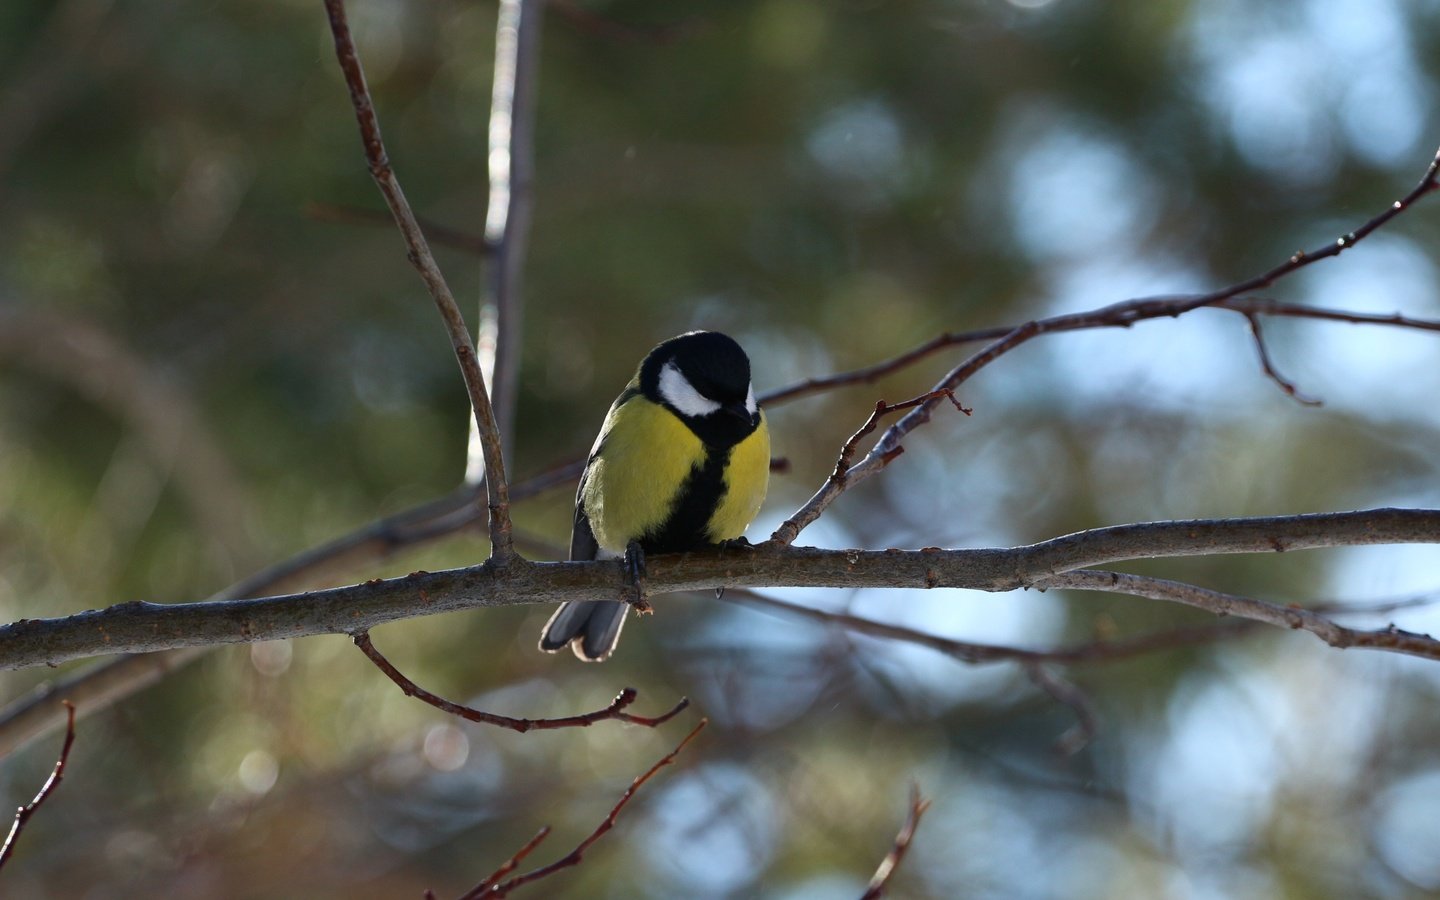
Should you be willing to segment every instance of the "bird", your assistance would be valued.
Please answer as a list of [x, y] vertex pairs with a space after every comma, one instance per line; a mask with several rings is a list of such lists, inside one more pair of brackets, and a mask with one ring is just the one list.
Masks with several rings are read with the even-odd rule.
[[[637, 585], [644, 554], [683, 552], [739, 540], [758, 512], [766, 494], [770, 462], [770, 440], [766, 419], [755, 398], [748, 356], [733, 338], [715, 331], [691, 331], [659, 343], [643, 358], [630, 382], [612, 404], [590, 452], [576, 495], [570, 552], [571, 561], [625, 556]], [[592, 663], [606, 660], [618, 642], [629, 603], [611, 600], [580, 600], [565, 602], [545, 624], [539, 649], [554, 653], [570, 645], [578, 658]]]

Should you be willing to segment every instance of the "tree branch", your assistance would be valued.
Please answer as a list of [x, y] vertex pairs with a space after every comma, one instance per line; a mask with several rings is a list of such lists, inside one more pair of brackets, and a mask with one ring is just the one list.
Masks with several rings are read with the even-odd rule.
[[[926, 399], [888, 429], [860, 462], [849, 468], [840, 478], [830, 477], [812, 497], [774, 532], [771, 539], [788, 545], [847, 489], [882, 470], [899, 454], [903, 437], [927, 422], [942, 399], [994, 360], [1040, 335], [1096, 327], [1127, 327], [1137, 321], [1162, 316], [1176, 317], [1202, 307], [1213, 306], [1267, 287], [1280, 279], [1314, 263], [1340, 254], [1413, 205], [1418, 199], [1440, 186], [1440, 151], [1437, 152], [1419, 183], [1405, 196], [1358, 228], [1329, 244], [1308, 253], [1301, 251], [1264, 273], [1209, 293], [1179, 297], [1156, 297], [1118, 303], [1098, 310], [1026, 322], [998, 336], [990, 344], [948, 372], [926, 395]], [[920, 350], [937, 345], [933, 341]], [[907, 357], [915, 358], [915, 350]]]
[[533, 149], [538, 90], [539, 52], [544, 0], [500, 0], [498, 17], [489, 134], [490, 193], [485, 225], [485, 242], [496, 250], [490, 258], [489, 292], [483, 304], [493, 309], [496, 323], [494, 385], [496, 416], [503, 435], [508, 436], [514, 425], [521, 347], [523, 269], [532, 215]]
[[353, 634], [353, 642], [368, 658], [408, 696], [414, 697], [444, 712], [473, 722], [498, 726], [524, 733], [534, 730], [548, 730], [576, 727], [587, 727], [600, 721], [614, 720], [652, 728], [665, 723], [689, 706], [689, 698], [683, 698], [669, 711], [657, 717], [643, 717], [624, 712], [637, 699], [638, 693], [634, 688], [624, 688], [611, 704], [603, 709], [581, 715], [544, 719], [515, 718], [486, 712], [449, 701], [420, 687], [402, 673], [374, 647], [367, 630]]
[[884, 895], [890, 880], [904, 858], [915, 835], [921, 818], [930, 805], [930, 801], [924, 799], [916, 785], [912, 785], [909, 812], [905, 822], [895, 839], [891, 849], [873, 875], [861, 900], [877, 900]]
[[1169, 629], [1125, 638], [1089, 641], [1049, 650], [1031, 649], [947, 638], [924, 631], [848, 614], [811, 608], [746, 590], [726, 590], [723, 601], [791, 616], [873, 637], [899, 641], [931, 649], [964, 664], [979, 665], [1005, 662], [1077, 664], [1119, 661], [1161, 650], [1214, 642], [1250, 629], [1259, 623], [1251, 621], [1220, 623], [1205, 626]]
[[515, 556], [511, 534], [508, 492], [500, 433], [468, 328], [397, 180], [383, 143], [377, 117], [348, 24], [343, 0], [324, 0], [337, 56], [354, 107], [369, 170], [387, 203], [408, 248], [407, 257], [420, 274], [442, 318], [463, 377], [484, 451], [492, 557], [502, 564]]
[[672, 763], [675, 759], [708, 723], [708, 719], [703, 719], [672, 751], [635, 779], [612, 808], [604, 820], [566, 856], [546, 866], [502, 882], [498, 881], [515, 868], [520, 860], [537, 846], [548, 834], [548, 825], [544, 828], [493, 874], [463, 896], [459, 900], [477, 900], [484, 897], [504, 897], [516, 888], [545, 878], [564, 868], [575, 866], [582, 861], [584, 853], [601, 837], [615, 826], [619, 814], [643, 785], [661, 769]]
[[[1440, 510], [1381, 509], [1355, 512], [1244, 519], [1161, 522], [1093, 529], [1014, 549], [886, 551], [832, 550], [764, 545], [647, 558], [648, 584], [652, 595], [722, 587], [942, 587], [1004, 592], [1022, 587], [1101, 586], [1084, 576], [1065, 582], [1055, 577], [1082, 568], [1133, 559], [1406, 543], [1440, 543]], [[495, 563], [435, 573], [417, 572], [403, 577], [302, 594], [247, 600], [164, 605], [136, 601], [56, 619], [22, 620], [0, 628], [0, 669], [20, 668], [118, 652], [144, 652], [209, 644], [264, 641], [328, 633], [352, 634], [389, 621], [465, 609], [623, 596], [631, 586], [622, 561], [535, 563], [518, 558], [504, 567]], [[1424, 636], [1399, 634], [1362, 638], [1336, 646], [1363, 646], [1440, 659], [1440, 643]], [[1296, 619], [1289, 615], [1264, 621], [1294, 628]], [[1223, 612], [1242, 615], [1234, 603]]]
[[1212, 590], [1180, 582], [1123, 573], [1085, 569], [1056, 575], [1036, 584], [1039, 589], [1061, 588], [1118, 593], [1192, 606], [1223, 616], [1234, 616], [1284, 628], [1309, 632], [1333, 647], [1341, 649], [1356, 647], [1386, 650], [1440, 660], [1440, 642], [1430, 636], [1401, 630], [1392, 625], [1376, 631], [1344, 627], [1311, 610], [1291, 605], [1282, 605]]
[[0, 850], [0, 867], [4, 866], [12, 856], [17, 839], [35, 813], [62, 781], [65, 769], [75, 737], [75, 707], [67, 701], [62, 701], [66, 710], [68, 724], [65, 738], [59, 756], [52, 772], [32, 800], [26, 805], [18, 809], [11, 829]]

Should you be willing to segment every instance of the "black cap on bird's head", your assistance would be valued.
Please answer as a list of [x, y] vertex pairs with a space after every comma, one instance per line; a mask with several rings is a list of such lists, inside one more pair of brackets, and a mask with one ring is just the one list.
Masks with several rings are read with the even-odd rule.
[[732, 338], [718, 332], [694, 331], [669, 339], [654, 347], [642, 362], [639, 370], [640, 386], [647, 398], [672, 410], [706, 443], [724, 447], [737, 443], [754, 431], [759, 422], [759, 414], [750, 377], [749, 359], [741, 347]]

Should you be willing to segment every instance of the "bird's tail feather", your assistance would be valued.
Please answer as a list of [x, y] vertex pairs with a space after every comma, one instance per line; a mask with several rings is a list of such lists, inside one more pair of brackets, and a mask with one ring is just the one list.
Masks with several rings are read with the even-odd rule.
[[600, 662], [607, 658], [617, 645], [625, 621], [627, 604], [616, 601], [570, 601], [561, 605], [544, 628], [539, 645], [542, 651], [555, 652], [571, 644], [577, 657], [583, 661]]

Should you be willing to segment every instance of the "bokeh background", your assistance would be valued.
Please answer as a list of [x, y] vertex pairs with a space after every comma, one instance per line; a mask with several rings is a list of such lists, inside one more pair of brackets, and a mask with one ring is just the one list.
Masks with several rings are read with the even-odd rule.
[[[850, 634], [701, 597], [664, 598], [603, 668], [534, 650], [547, 609], [520, 607], [400, 622], [375, 631], [378, 646], [424, 686], [498, 712], [537, 717], [594, 709], [631, 684], [645, 713], [690, 695], [695, 710], [656, 732], [616, 725], [523, 735], [461, 724], [401, 695], [342, 636], [223, 649], [80, 727], [67, 777], [0, 876], [0, 894], [17, 897], [387, 897], [459, 894], [547, 822], [557, 831], [533, 861], [549, 862], [596, 825], [627, 784], [705, 714], [711, 728], [643, 792], [581, 866], [531, 890], [532, 896], [854, 898], [892, 842], [913, 781], [935, 802], [893, 887], [900, 897], [1420, 897], [1440, 890], [1440, 664], [1325, 647], [1307, 635], [1252, 629], [1224, 640], [1063, 671], [1094, 703], [1099, 734], [1078, 754], [1055, 749], [1076, 718], [1012, 666], [967, 667], [930, 651]], [[916, 0], [901, 2], [599, 0], [550, 11], [544, 28], [519, 418], [510, 470], [520, 479], [582, 454], [636, 361], [653, 343], [692, 326], [726, 329], [749, 348], [761, 390], [889, 357], [937, 334], [1237, 281], [1354, 227], [1412, 186], [1439, 144], [1440, 4], [1431, 0]], [[464, 472], [465, 401], [444, 334], [392, 228], [317, 218], [313, 204], [378, 210], [319, 3], [261, 0], [171, 4], [16, 0], [0, 5], [0, 618], [55, 616], [133, 598], [175, 603], [205, 597], [259, 567], [454, 488]], [[1207, 311], [1121, 330], [1042, 338], [992, 366], [961, 392], [971, 418], [945, 411], [907, 441], [904, 457], [837, 503], [801, 540], [833, 547], [1006, 546], [1109, 523], [1440, 503], [1440, 344], [1425, 332], [1280, 319], [1267, 327], [1277, 366], [1324, 406], [1301, 407], [1263, 377], [1243, 318]], [[355, 0], [351, 17], [398, 175], [421, 215], [471, 234], [481, 231], [495, 5], [481, 0]], [[1208, 622], [1196, 611], [1100, 595], [783, 591], [785, 598], [959, 637], [1038, 648]], [[1440, 589], [1440, 552], [1425, 546], [1175, 561], [1130, 568], [1281, 602], [1382, 602]], [[1430, 199], [1354, 250], [1281, 283], [1266, 296], [1352, 310], [1436, 318], [1440, 200]], [[813, 491], [875, 401], [919, 394], [965, 352], [961, 347], [883, 381], [773, 408], [776, 451], [790, 461], [751, 533], [762, 537]], [[326, 577], [329, 584], [477, 562], [488, 545], [474, 530]], [[567, 487], [516, 507], [527, 553], [544, 558], [568, 540]], [[0, 791], [11, 806], [26, 801], [55, 759], [55, 735], [0, 763]], [[441, 263], [472, 311], [483, 277], [475, 256], [442, 248]], [[1433, 607], [1344, 621], [1440, 629]], [[62, 672], [5, 673], [6, 700]]]

